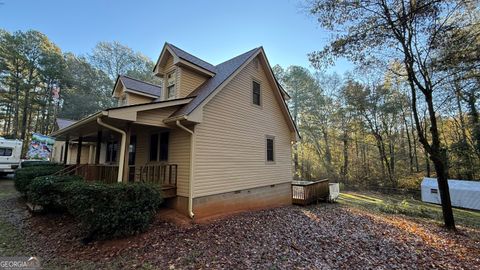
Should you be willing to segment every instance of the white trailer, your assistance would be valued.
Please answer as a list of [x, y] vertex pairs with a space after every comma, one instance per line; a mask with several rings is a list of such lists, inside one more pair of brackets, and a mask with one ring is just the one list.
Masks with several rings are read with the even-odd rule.
[[[448, 181], [451, 200], [452, 206], [470, 209], [480, 210], [480, 181], [473, 181], [457, 180], [449, 179]], [[421, 184], [421, 193], [422, 201], [437, 204], [441, 204], [440, 193], [438, 187], [437, 178], [424, 178]]]
[[7, 174], [12, 173], [19, 167], [21, 160], [20, 161], [22, 146], [22, 141], [18, 140], [14, 140], [6, 139], [0, 136], [0, 174], [3, 175]]

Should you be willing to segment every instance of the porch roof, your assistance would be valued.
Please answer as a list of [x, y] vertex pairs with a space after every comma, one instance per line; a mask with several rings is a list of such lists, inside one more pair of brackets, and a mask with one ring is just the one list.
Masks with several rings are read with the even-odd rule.
[[[119, 107], [111, 108], [95, 113], [80, 120], [66, 127], [53, 132], [51, 136], [61, 139], [73, 138], [81, 136], [87, 136], [92, 135], [103, 128], [97, 123], [97, 118], [100, 118], [109, 124], [119, 128], [123, 128], [130, 123], [136, 123], [137, 119], [137, 113], [139, 112], [165, 108], [174, 108], [189, 103], [193, 98], [191, 97], [186, 98], [140, 104]], [[160, 124], [164, 119], [159, 119]], [[161, 127], [165, 125], [157, 125]], [[139, 122], [138, 124], [143, 124]], [[152, 125], [156, 124], [149, 124]]]

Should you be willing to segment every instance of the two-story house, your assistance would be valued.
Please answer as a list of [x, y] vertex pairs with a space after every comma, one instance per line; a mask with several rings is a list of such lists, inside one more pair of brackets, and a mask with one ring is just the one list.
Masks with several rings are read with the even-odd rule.
[[[289, 113], [286, 102], [289, 96], [281, 87], [275, 78], [262, 47], [256, 48], [217, 65], [210, 64], [166, 42], [158, 59], [153, 72], [162, 79], [164, 85], [154, 85], [124, 76], [118, 76], [112, 95], [118, 99], [118, 107], [107, 109], [65, 126], [51, 134], [59, 141], [65, 141], [57, 160], [73, 165], [66, 167], [90, 180], [102, 180], [108, 182], [120, 182], [139, 181], [161, 185], [168, 205], [189, 216], [202, 217], [250, 209], [270, 207], [290, 204], [292, 174], [291, 147], [298, 137], [297, 129]], [[86, 149], [83, 151], [70, 151], [73, 149]]]

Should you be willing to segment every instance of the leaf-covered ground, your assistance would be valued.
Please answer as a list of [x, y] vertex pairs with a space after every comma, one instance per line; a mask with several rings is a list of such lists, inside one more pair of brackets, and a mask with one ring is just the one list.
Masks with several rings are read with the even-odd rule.
[[351, 269], [480, 269], [480, 229], [461, 226], [457, 232], [448, 232], [434, 222], [410, 218], [400, 215], [381, 214], [344, 204], [322, 204], [305, 207], [294, 206], [246, 213], [197, 224], [172, 222], [160, 215], [147, 233], [119, 240], [96, 242], [85, 245], [81, 243], [81, 230], [69, 216], [53, 215], [31, 217], [29, 213], [22, 210], [22, 202], [15, 196], [0, 197], [0, 216], [4, 223], [16, 223], [16, 234], [22, 236], [23, 251], [41, 257], [48, 268], [60, 268], [69, 267], [91, 269], [103, 268], [184, 269]]

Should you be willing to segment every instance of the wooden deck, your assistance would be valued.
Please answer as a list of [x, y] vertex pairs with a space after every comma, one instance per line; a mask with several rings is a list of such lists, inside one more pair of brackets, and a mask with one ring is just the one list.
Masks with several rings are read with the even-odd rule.
[[322, 180], [314, 181], [292, 181], [292, 204], [306, 205], [323, 200], [328, 199], [329, 193], [329, 182], [327, 178]]

